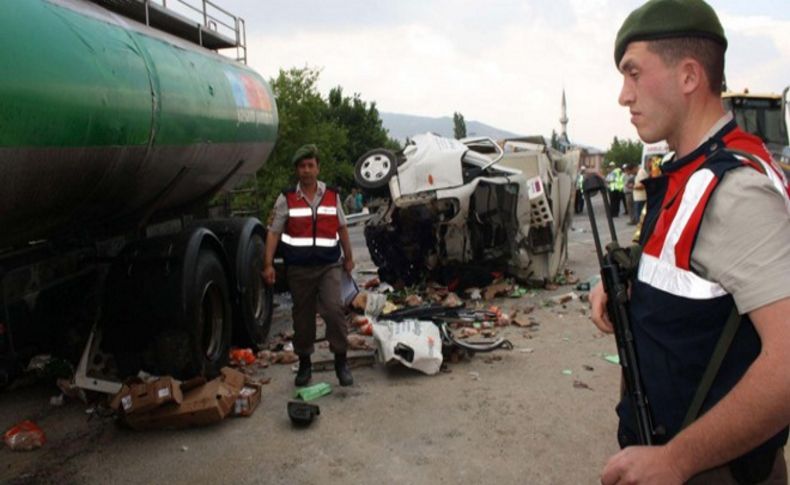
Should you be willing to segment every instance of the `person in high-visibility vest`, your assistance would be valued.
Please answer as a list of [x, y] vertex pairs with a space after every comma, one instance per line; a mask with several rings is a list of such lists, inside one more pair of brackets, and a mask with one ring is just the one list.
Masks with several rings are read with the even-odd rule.
[[[293, 301], [292, 311], [294, 334], [293, 340], [294, 350], [299, 358], [299, 367], [295, 380], [295, 386], [306, 386], [311, 378], [311, 361], [316, 335], [316, 314], [319, 310], [326, 323], [326, 336], [335, 358], [335, 371], [341, 386], [353, 385], [353, 378], [347, 363], [347, 329], [341, 294], [342, 270], [350, 272], [354, 267], [351, 245], [338, 190], [328, 186], [317, 179], [320, 169], [318, 148], [314, 145], [304, 145], [294, 154], [293, 161], [299, 181], [295, 187], [283, 191], [276, 200], [273, 219], [267, 235], [264, 262], [263, 279], [271, 286], [276, 281], [273, 260], [277, 246], [281, 243], [287, 272], [286, 277]], [[344, 258], [340, 263], [341, 246]]]
[[576, 188], [575, 201], [574, 206], [575, 214], [582, 214], [584, 207], [583, 188], [583, 184], [586, 168], [582, 166], [577, 177], [576, 184]]
[[609, 172], [606, 177], [611, 205], [612, 217], [618, 217], [620, 212], [620, 205], [624, 198], [625, 177], [621, 168], [617, 167], [616, 162], [609, 162]]

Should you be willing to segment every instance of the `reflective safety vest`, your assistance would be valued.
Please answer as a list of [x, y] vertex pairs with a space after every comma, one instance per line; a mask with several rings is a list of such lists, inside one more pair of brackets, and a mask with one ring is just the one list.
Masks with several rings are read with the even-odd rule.
[[577, 177], [576, 185], [578, 190], [583, 190], [584, 174], [580, 173]]
[[328, 186], [319, 204], [315, 209], [311, 207], [306, 199], [298, 195], [295, 188], [283, 191], [288, 207], [288, 219], [283, 233], [280, 240], [286, 265], [307, 266], [313, 266], [336, 263], [341, 255], [338, 236], [339, 222], [337, 211], [338, 192]]
[[625, 185], [625, 175], [620, 168], [616, 168], [606, 176], [609, 183], [609, 191], [624, 191]]
[[[658, 442], [666, 442], [678, 432], [725, 324], [734, 307], [734, 299], [719, 283], [704, 279], [691, 266], [691, 256], [706, 207], [718, 184], [730, 170], [745, 166], [752, 167], [770, 178], [778, 192], [782, 193], [789, 212], [790, 208], [786, 180], [759, 139], [740, 130], [733, 121], [688, 156], [663, 164], [663, 176], [643, 180], [647, 193], [647, 212], [640, 241], [643, 247], [637, 276], [633, 282], [629, 312], [642, 379], [655, 426], [666, 430]], [[761, 351], [760, 339], [748, 315], [744, 315], [701, 410], [702, 415], [734, 387]], [[620, 417], [619, 439], [622, 446], [636, 443], [635, 417], [629, 399], [625, 397], [616, 408]], [[746, 460], [761, 453], [773, 453], [786, 442], [788, 432], [787, 428], [741, 458]], [[759, 163], [723, 150], [724, 147], [750, 153], [760, 159]]]

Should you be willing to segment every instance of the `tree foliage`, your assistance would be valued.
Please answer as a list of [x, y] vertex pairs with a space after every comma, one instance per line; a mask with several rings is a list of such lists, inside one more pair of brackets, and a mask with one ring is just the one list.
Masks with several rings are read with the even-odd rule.
[[278, 76], [270, 81], [276, 99], [279, 118], [279, 129], [275, 147], [266, 164], [259, 171], [256, 177], [261, 198], [261, 217], [266, 218], [281, 190], [295, 184], [296, 178], [291, 159], [297, 148], [307, 143], [315, 143], [320, 149], [320, 179], [330, 185], [340, 187], [343, 192], [347, 192], [353, 184], [354, 163], [365, 152], [371, 149], [383, 147], [399, 150], [398, 143], [388, 137], [387, 132], [383, 127], [375, 102], [367, 103], [356, 94], [352, 97], [344, 96], [341, 86], [333, 88], [325, 99], [316, 88], [321, 73], [317, 68], [305, 67], [280, 70]]
[[606, 153], [605, 158], [608, 162], [615, 162], [619, 167], [623, 164], [632, 165], [637, 165], [640, 163], [643, 145], [641, 141], [637, 140], [620, 140], [615, 136], [611, 145]]
[[455, 139], [461, 139], [466, 137], [467, 133], [465, 121], [463, 115], [459, 112], [454, 112], [453, 117], [453, 130]]

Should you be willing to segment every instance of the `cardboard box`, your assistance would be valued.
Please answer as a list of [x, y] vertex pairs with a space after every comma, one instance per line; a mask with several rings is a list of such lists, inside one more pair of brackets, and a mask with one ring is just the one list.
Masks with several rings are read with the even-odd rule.
[[261, 400], [262, 392], [262, 385], [248, 381], [241, 390], [235, 401], [232, 416], [242, 416], [247, 417], [252, 415], [259, 404]]
[[143, 413], [157, 408], [162, 405], [170, 402], [181, 403], [183, 399], [180, 381], [174, 379], [170, 377], [162, 377], [150, 382], [136, 382], [123, 385], [120, 392], [115, 396], [111, 403], [111, 407], [116, 410], [120, 409], [126, 414]]
[[182, 428], [196, 426], [201, 426], [221, 421], [232, 411], [236, 399], [244, 385], [245, 378], [244, 374], [229, 368], [223, 368], [220, 376], [204, 384], [186, 391], [180, 404], [173, 403], [160, 407], [148, 412], [131, 414], [126, 416], [126, 422], [132, 429], [141, 429]]

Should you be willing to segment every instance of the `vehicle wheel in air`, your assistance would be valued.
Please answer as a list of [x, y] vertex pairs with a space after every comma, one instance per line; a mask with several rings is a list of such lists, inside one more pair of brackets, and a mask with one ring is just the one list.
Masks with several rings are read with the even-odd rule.
[[368, 190], [377, 190], [386, 188], [391, 177], [396, 173], [397, 167], [397, 160], [395, 154], [389, 150], [383, 149], [375, 149], [367, 152], [358, 159], [355, 165], [354, 175], [356, 184], [363, 189]]
[[186, 301], [186, 310], [184, 326], [188, 336], [188, 346], [191, 362], [187, 374], [211, 377], [216, 376], [222, 367], [227, 364], [232, 330], [232, 319], [229, 287], [224, 268], [216, 254], [210, 250], [202, 249], [199, 254], [191, 283], [185, 281]]

